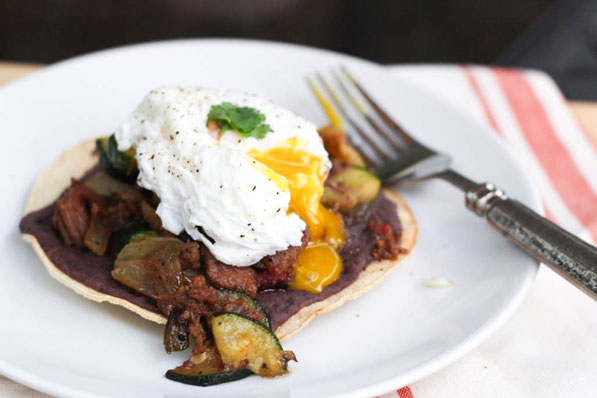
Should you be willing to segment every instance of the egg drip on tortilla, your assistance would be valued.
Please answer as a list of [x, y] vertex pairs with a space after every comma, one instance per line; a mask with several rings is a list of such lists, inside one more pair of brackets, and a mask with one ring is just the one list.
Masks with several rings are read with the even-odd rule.
[[290, 287], [315, 293], [320, 292], [328, 285], [338, 278], [342, 269], [342, 261], [338, 253], [344, 242], [343, 226], [341, 218], [332, 211], [324, 207], [321, 203], [326, 175], [322, 170], [322, 160], [306, 151], [304, 141], [299, 138], [291, 138], [277, 147], [264, 151], [250, 151], [249, 155], [266, 167], [268, 176], [284, 191], [289, 191], [291, 197], [290, 201], [289, 212], [294, 212], [305, 222], [310, 230], [310, 240], [306, 249], [301, 252], [298, 258], [299, 264]]

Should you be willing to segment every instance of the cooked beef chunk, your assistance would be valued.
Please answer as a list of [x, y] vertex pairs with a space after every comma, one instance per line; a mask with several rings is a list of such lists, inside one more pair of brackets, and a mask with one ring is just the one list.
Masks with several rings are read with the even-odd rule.
[[107, 219], [112, 231], [122, 228], [123, 226], [132, 221], [139, 218], [140, 212], [138, 201], [128, 200], [115, 197], [110, 200], [105, 212]]
[[157, 214], [155, 208], [145, 201], [140, 202], [140, 209], [142, 217], [151, 227], [154, 231], [159, 231], [162, 229], [162, 225], [161, 220]]
[[70, 188], [66, 191], [64, 195], [56, 201], [54, 213], [52, 219], [52, 224], [60, 233], [65, 243], [70, 246], [83, 247], [85, 234], [90, 224], [90, 214], [86, 200], [84, 185], [72, 178]]
[[190, 241], [184, 244], [181, 249], [179, 256], [179, 261], [180, 259], [182, 269], [200, 269], [201, 261], [200, 248], [199, 243]]
[[204, 260], [206, 268], [206, 273], [209, 281], [219, 288], [223, 288], [241, 291], [246, 293], [254, 298], [257, 293], [257, 280], [256, 271], [251, 267], [237, 267], [225, 264], [217, 260], [204, 245], [201, 250]]
[[261, 266], [257, 273], [257, 277], [259, 290], [284, 288], [288, 286], [290, 282], [294, 277], [295, 269], [298, 264], [298, 257], [300, 253], [308, 244], [310, 236], [310, 232], [307, 227], [302, 234], [301, 246], [291, 246], [287, 249], [276, 253], [273, 255], [264, 257], [261, 261]]

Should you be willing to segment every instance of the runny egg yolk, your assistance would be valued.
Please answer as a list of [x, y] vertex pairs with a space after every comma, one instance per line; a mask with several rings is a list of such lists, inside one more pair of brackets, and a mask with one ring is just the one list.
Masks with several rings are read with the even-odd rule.
[[323, 193], [326, 174], [322, 170], [322, 160], [304, 150], [304, 141], [293, 137], [277, 147], [262, 152], [252, 151], [248, 154], [260, 163], [257, 167], [281, 189], [290, 192], [290, 211], [295, 212], [307, 225], [310, 230], [310, 240], [306, 249], [302, 251], [298, 258], [299, 264], [290, 287], [315, 293], [319, 293], [338, 278], [342, 269], [342, 261], [338, 253], [344, 242], [342, 219], [336, 214], [322, 205], [320, 200]]

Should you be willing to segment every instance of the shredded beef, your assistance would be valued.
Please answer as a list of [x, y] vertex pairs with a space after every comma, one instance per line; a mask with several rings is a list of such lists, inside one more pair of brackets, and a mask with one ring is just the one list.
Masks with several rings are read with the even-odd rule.
[[122, 200], [119, 198], [113, 197], [105, 211], [107, 219], [112, 231], [122, 228], [123, 226], [132, 221], [139, 218], [140, 212], [138, 202], [131, 200]]
[[215, 289], [207, 285], [205, 278], [202, 276], [195, 276], [190, 284], [182, 286], [175, 291], [158, 297], [157, 302], [158, 307], [165, 315], [169, 316], [172, 309], [176, 307], [182, 307], [188, 310], [192, 313], [200, 315], [210, 313], [212, 308], [214, 308], [218, 300]]
[[302, 234], [301, 246], [291, 246], [286, 250], [277, 252], [273, 255], [265, 257], [260, 262], [257, 273], [257, 277], [259, 290], [286, 288], [294, 277], [295, 270], [298, 264], [298, 257], [300, 253], [308, 244], [310, 236], [310, 232], [307, 227]]
[[384, 260], [395, 260], [401, 252], [400, 243], [401, 235], [394, 233], [390, 224], [388, 223], [378, 223], [370, 220], [368, 227], [375, 235], [375, 245], [371, 254], [375, 259]]
[[193, 350], [193, 354], [199, 354], [205, 351], [210, 344], [205, 332], [204, 323], [210, 320], [209, 316], [214, 312], [231, 312], [240, 313], [254, 319], [260, 319], [263, 315], [258, 311], [247, 306], [242, 299], [228, 296], [219, 296], [214, 288], [207, 285], [205, 277], [201, 276], [197, 276], [192, 279], [190, 284], [182, 286], [174, 292], [162, 295], [157, 298], [158, 309], [168, 316], [177, 312], [181, 312], [179, 321], [188, 323], [188, 331], [195, 339], [195, 346]]
[[70, 188], [66, 191], [64, 195], [56, 201], [54, 213], [52, 219], [52, 224], [60, 233], [65, 243], [70, 246], [83, 247], [85, 234], [90, 224], [90, 213], [87, 205], [85, 193], [82, 183], [72, 179]]
[[193, 350], [194, 354], [203, 353], [209, 344], [203, 326], [201, 322], [202, 318], [210, 314], [217, 308], [218, 300], [215, 289], [208, 286], [203, 276], [198, 276], [193, 278], [192, 282], [188, 285], [182, 286], [175, 292], [163, 295], [157, 298], [157, 303], [158, 307], [165, 315], [169, 316], [174, 309], [185, 309], [182, 318], [188, 319], [188, 331], [195, 339], [195, 346]]
[[102, 255], [106, 248], [99, 247], [96, 243], [90, 244], [89, 228], [93, 229], [92, 234], [96, 238], [99, 230], [104, 229], [109, 233], [122, 227], [129, 222], [140, 217], [139, 201], [141, 194], [136, 191], [130, 194], [116, 195], [109, 197], [102, 197], [82, 182], [71, 178], [71, 187], [57, 200], [51, 223], [59, 232], [67, 245], [78, 247], [88, 247], [98, 255]]
[[182, 269], [200, 269], [201, 263], [201, 259], [199, 242], [190, 242], [184, 243], [181, 249], [179, 257], [181, 264]]
[[225, 264], [216, 259], [204, 245], [201, 250], [205, 264], [207, 277], [211, 283], [220, 288], [224, 288], [241, 291], [253, 297], [257, 295], [257, 280], [256, 271], [251, 267], [237, 267]]

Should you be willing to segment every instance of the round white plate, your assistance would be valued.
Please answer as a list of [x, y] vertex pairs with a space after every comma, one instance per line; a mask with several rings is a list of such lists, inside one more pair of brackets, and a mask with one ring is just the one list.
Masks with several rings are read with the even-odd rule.
[[[454, 156], [456, 168], [476, 179], [492, 181], [535, 209], [541, 207], [528, 178], [491, 132], [415, 86], [389, 75], [382, 66], [339, 54], [299, 46], [240, 40], [192, 40], [144, 44], [91, 54], [53, 65], [0, 89], [0, 121], [3, 148], [0, 160], [0, 180], [3, 184], [0, 232], [0, 373], [45, 392], [63, 396], [157, 397], [242, 396], [372, 396], [406, 385], [453, 362], [481, 342], [515, 309], [530, 285], [538, 268], [535, 262], [509, 244], [480, 219], [464, 208], [462, 193], [438, 180], [424, 183], [402, 191], [418, 220], [420, 231], [417, 246], [405, 263], [375, 290], [319, 318], [284, 345], [295, 352], [300, 362], [291, 364], [291, 375], [272, 380], [252, 377], [237, 382], [206, 388], [189, 386], [166, 380], [163, 372], [182, 362], [189, 353], [165, 354], [162, 345], [162, 328], [120, 308], [85, 300], [51, 278], [28, 245], [19, 238], [18, 225], [28, 194], [37, 176], [67, 148], [86, 138], [112, 132], [150, 89], [165, 84], [191, 84], [244, 90], [272, 99], [322, 125], [326, 119], [305, 84], [305, 75], [316, 70], [327, 70], [340, 64], [346, 65], [404, 126], [425, 142]], [[422, 287], [421, 279], [438, 274], [456, 282], [449, 290]]]

